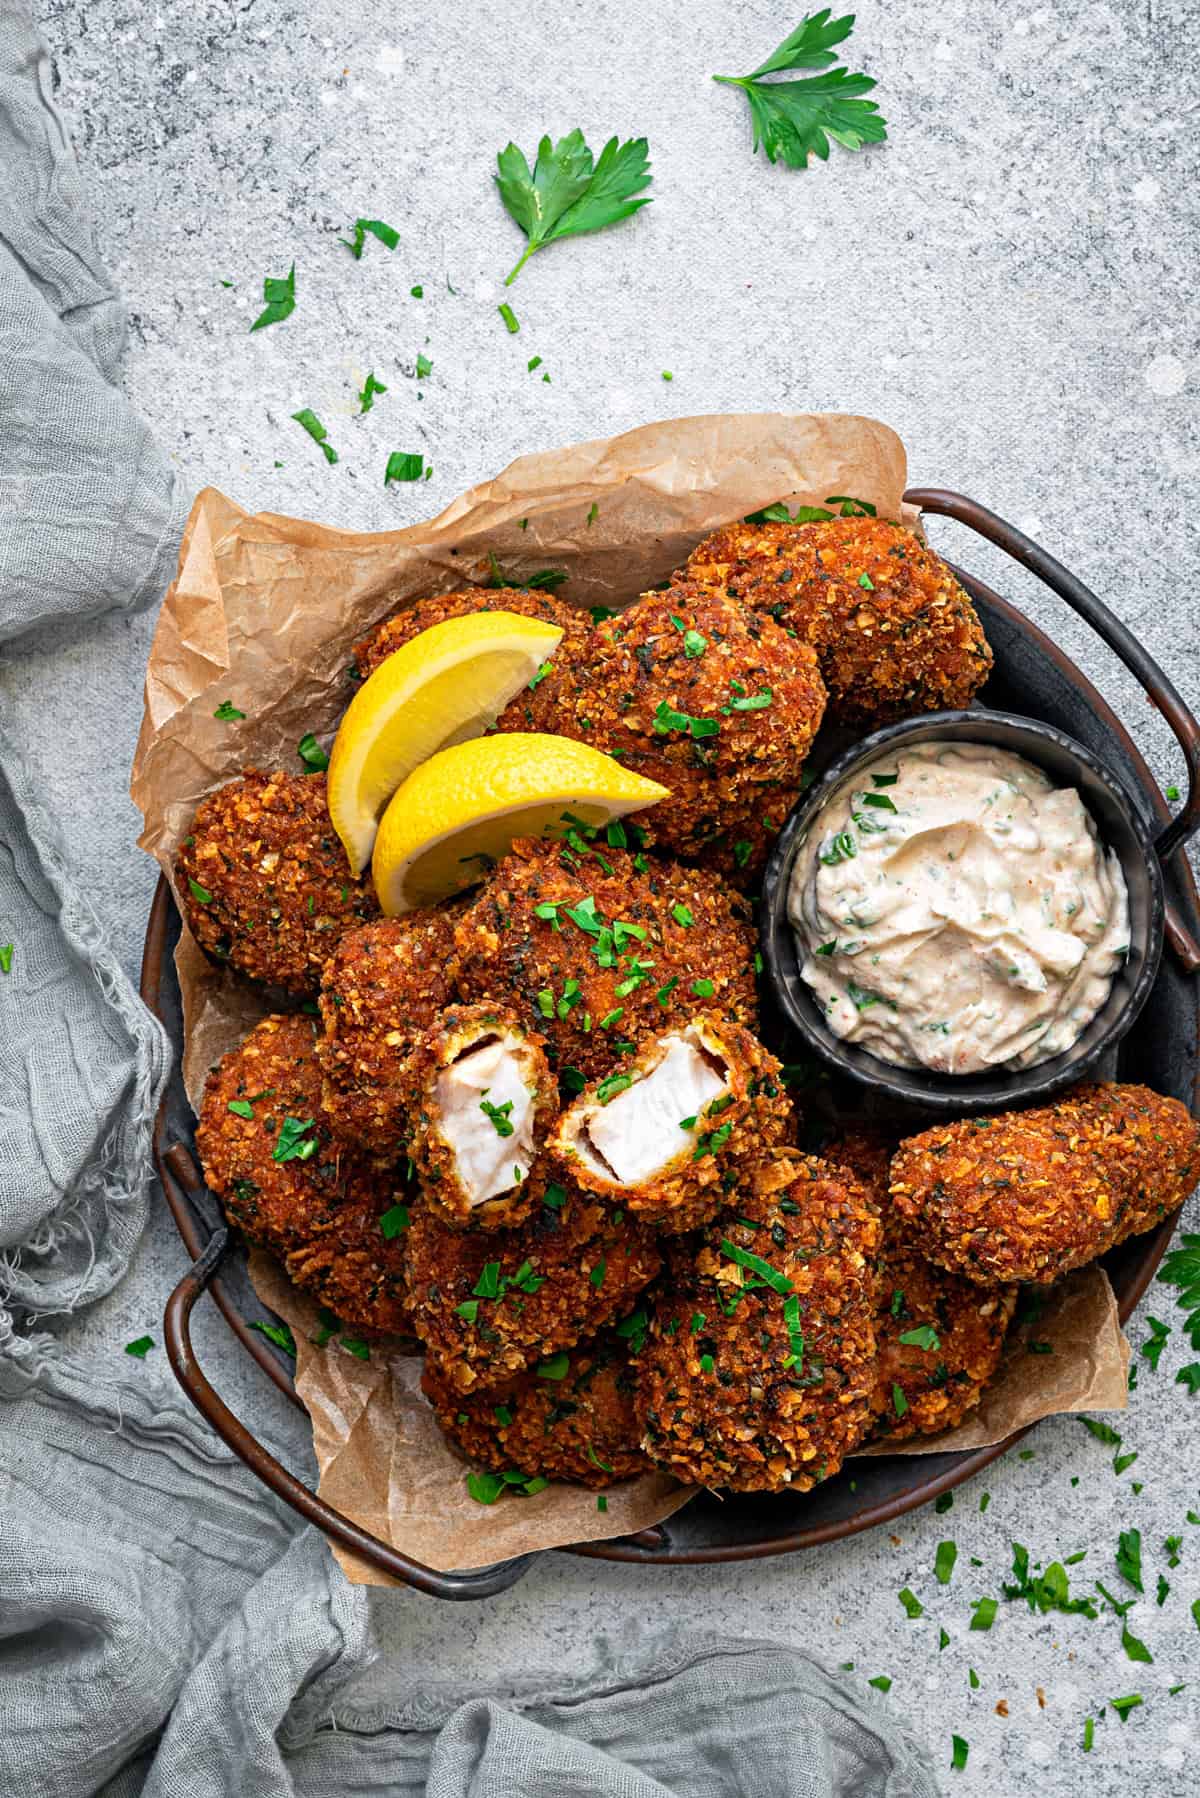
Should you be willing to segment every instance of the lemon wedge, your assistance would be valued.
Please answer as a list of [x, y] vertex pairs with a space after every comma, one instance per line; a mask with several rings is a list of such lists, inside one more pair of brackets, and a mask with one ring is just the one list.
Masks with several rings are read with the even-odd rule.
[[419, 764], [446, 747], [480, 735], [557, 649], [562, 630], [537, 620], [498, 610], [449, 619], [422, 632], [391, 654], [365, 681], [343, 717], [332, 748], [326, 781], [330, 815], [356, 875], [369, 861], [381, 812], [396, 790]]
[[514, 838], [563, 835], [574, 818], [597, 827], [669, 797], [669, 790], [624, 768], [618, 761], [582, 743], [552, 735], [513, 732], [447, 747], [415, 770], [395, 793], [379, 825], [371, 869], [383, 913], [392, 916], [435, 903], [478, 881], [510, 848]]

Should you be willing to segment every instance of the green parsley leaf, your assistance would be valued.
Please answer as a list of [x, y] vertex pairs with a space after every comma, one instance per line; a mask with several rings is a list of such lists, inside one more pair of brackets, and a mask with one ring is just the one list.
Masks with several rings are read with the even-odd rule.
[[898, 1339], [901, 1344], [914, 1346], [926, 1351], [934, 1351], [940, 1347], [940, 1340], [935, 1329], [931, 1325], [925, 1324], [901, 1334]]
[[1089, 1715], [1085, 1720], [1082, 1742], [1082, 1751], [1091, 1752], [1094, 1743], [1095, 1719]]
[[321, 772], [327, 769], [329, 764], [328, 754], [318, 743], [314, 735], [310, 731], [301, 739], [297, 746], [298, 757], [307, 769], [313, 772]]
[[887, 1693], [891, 1689], [893, 1682], [890, 1677], [883, 1675], [879, 1675], [868, 1680], [868, 1685], [873, 1688], [878, 1690], [883, 1693]]
[[1175, 1383], [1182, 1384], [1186, 1386], [1190, 1396], [1195, 1396], [1200, 1389], [1200, 1362], [1193, 1362], [1179, 1369], [1175, 1376]]
[[272, 1154], [273, 1160], [279, 1164], [292, 1160], [306, 1161], [311, 1158], [318, 1146], [317, 1138], [307, 1134], [315, 1126], [312, 1118], [302, 1119], [288, 1116], [283, 1119]]
[[998, 1609], [998, 1600], [991, 1597], [984, 1597], [972, 1603], [972, 1617], [969, 1627], [971, 1631], [987, 1631], [992, 1628]]
[[469, 1472], [466, 1477], [466, 1484], [469, 1495], [477, 1502], [484, 1505], [493, 1505], [504, 1491], [507, 1483], [502, 1476], [489, 1472]]
[[763, 689], [757, 695], [746, 697], [735, 697], [730, 702], [730, 710], [737, 712], [753, 712], [766, 709], [771, 705], [773, 697], [772, 689]]
[[1119, 1433], [1101, 1421], [1087, 1416], [1081, 1416], [1078, 1420], [1097, 1440], [1112, 1446], [1120, 1445], [1122, 1439]]
[[869, 591], [875, 591], [874, 584], [865, 570], [858, 578], [858, 584], [860, 588]]
[[520, 323], [511, 306], [506, 303], [501, 303], [497, 309], [509, 334], [518, 334], [520, 330]]
[[953, 1493], [948, 1491], [941, 1494], [936, 1499], [934, 1508], [936, 1514], [944, 1514], [953, 1508], [954, 1498]]
[[957, 1545], [953, 1540], [942, 1540], [937, 1546], [934, 1569], [938, 1582], [943, 1585], [949, 1584], [958, 1554]]
[[683, 645], [685, 656], [691, 659], [698, 659], [702, 657], [708, 645], [708, 639], [701, 633], [694, 629], [688, 629], [683, 635]]
[[295, 422], [299, 423], [319, 447], [327, 462], [332, 466], [338, 462], [338, 453], [328, 441], [326, 429], [315, 413], [309, 408], [304, 408], [291, 416]]
[[477, 1299], [472, 1298], [464, 1301], [455, 1307], [455, 1314], [462, 1318], [468, 1323], [473, 1324], [477, 1322], [479, 1305]]
[[424, 297], [424, 289], [422, 285], [418, 284], [410, 287], [410, 293], [411, 297], [420, 299]]
[[607, 1260], [603, 1256], [589, 1272], [589, 1282], [597, 1291], [604, 1285], [607, 1269]]
[[153, 1338], [148, 1335], [145, 1335], [132, 1341], [125, 1345], [125, 1354], [143, 1361], [147, 1354], [155, 1345]]
[[965, 1739], [956, 1734], [952, 1734], [952, 1760], [951, 1765], [954, 1770], [963, 1770], [967, 1767], [969, 1752], [969, 1745]]
[[[0, 945], [0, 971], [6, 974], [11, 972], [15, 948], [14, 944], [10, 943], [5, 945]], [[211, 895], [207, 895], [201, 902], [206, 904], [211, 899]], [[189, 886], [195, 888], [196, 883], [189, 880]], [[202, 894], [204, 889], [199, 889]]]
[[895, 1417], [900, 1418], [907, 1414], [910, 1407], [902, 1387], [898, 1383], [892, 1382], [892, 1398]]
[[239, 1099], [227, 1102], [228, 1111], [241, 1118], [252, 1121], [254, 1117], [253, 1105], [248, 1101]]
[[1132, 1529], [1120, 1532], [1115, 1559], [1117, 1569], [1123, 1579], [1139, 1593], [1143, 1591], [1141, 1556], [1141, 1535], [1139, 1530]]
[[789, 1295], [793, 1290], [791, 1281], [768, 1261], [750, 1251], [741, 1248], [726, 1238], [722, 1238], [720, 1245], [721, 1253], [747, 1271], [757, 1275], [760, 1280], [780, 1295]]
[[398, 1202], [382, 1213], [379, 1219], [380, 1230], [386, 1240], [393, 1240], [409, 1227], [410, 1219], [408, 1207]]
[[905, 1587], [900, 1592], [898, 1596], [901, 1604], [909, 1618], [915, 1620], [924, 1614], [924, 1606], [916, 1597], [909, 1588]]
[[295, 309], [295, 267], [293, 263], [287, 277], [282, 278], [264, 277], [264, 299], [266, 303], [264, 309], [250, 327], [251, 332], [285, 320]]
[[386, 463], [384, 482], [385, 487], [392, 482], [414, 482], [422, 478], [424, 471], [424, 462], [422, 454], [395, 451], [390, 454]]
[[416, 358], [416, 378], [420, 380], [428, 377], [432, 370], [433, 362], [419, 351]]
[[247, 715], [235, 706], [228, 699], [220, 703], [213, 713], [214, 719], [223, 722], [230, 722], [244, 719]]
[[650, 184], [647, 141], [643, 138], [620, 143], [615, 136], [607, 142], [597, 162], [578, 128], [554, 144], [548, 135], [541, 139], [532, 172], [522, 152], [511, 141], [498, 156], [496, 179], [503, 205], [528, 238], [526, 249], [504, 282], [509, 286], [533, 254], [550, 242], [569, 236], [599, 230], [630, 215], [649, 202], [649, 197], [632, 198]]
[[719, 719], [698, 718], [674, 709], [665, 701], [660, 701], [655, 712], [653, 722], [655, 732], [663, 736], [677, 731], [688, 734], [694, 739], [704, 739], [718, 734], [720, 728]]
[[[805, 168], [811, 155], [827, 160], [830, 138], [851, 151], [886, 139], [886, 124], [875, 102], [862, 99], [877, 83], [865, 75], [830, 67], [837, 59], [830, 47], [846, 38], [853, 27], [853, 14], [830, 22], [828, 8], [805, 19], [757, 70], [744, 77], [713, 76], [715, 82], [740, 88], [749, 102], [754, 130], [753, 151], [761, 144], [770, 162], [781, 159], [791, 168]], [[828, 71], [803, 81], [763, 82], [761, 76], [801, 68]]]
[[569, 1370], [569, 1356], [565, 1351], [561, 1351], [537, 1365], [536, 1370], [537, 1377], [557, 1382], [565, 1378]]
[[597, 1496], [596, 1503], [596, 1508], [598, 1512], [602, 1514], [607, 1512], [608, 1508], [608, 1500], [605, 1494], [602, 1493]]
[[1144, 1701], [1142, 1695], [1136, 1693], [1109, 1700], [1112, 1708], [1123, 1724], [1126, 1720], [1132, 1710], [1141, 1706]]
[[1121, 1641], [1123, 1649], [1130, 1660], [1136, 1662], [1152, 1664], [1154, 1657], [1145, 1644], [1130, 1631], [1127, 1625], [1123, 1625]]
[[255, 1320], [250, 1323], [249, 1328], [263, 1334], [266, 1338], [292, 1356], [296, 1356], [296, 1345], [292, 1331], [286, 1323], [279, 1325], [269, 1323], [264, 1320]]
[[630, 1088], [634, 1084], [632, 1075], [625, 1073], [617, 1073], [607, 1077], [600, 1082], [596, 1090], [597, 1100], [602, 1106], [606, 1105], [620, 1093]]
[[367, 234], [372, 235], [390, 251], [394, 251], [399, 241], [399, 233], [392, 227], [382, 221], [358, 218], [353, 226], [353, 239], [339, 239], [339, 242], [349, 249], [356, 260], [361, 259]]
[[387, 393], [388, 389], [383, 383], [379, 382], [371, 371], [367, 377], [363, 388], [358, 396], [360, 407], [360, 416], [373, 410], [374, 396]]
[[1150, 1364], [1152, 1369], [1157, 1369], [1167, 1339], [1171, 1333], [1170, 1327], [1154, 1317], [1148, 1314], [1145, 1320], [1151, 1331], [1150, 1338], [1140, 1346], [1139, 1354]]
[[513, 1107], [513, 1100], [508, 1101], [501, 1105], [495, 1105], [483, 1097], [480, 1102], [479, 1108], [492, 1123], [497, 1135], [502, 1138], [512, 1137], [515, 1128], [510, 1117]]
[[698, 997], [705, 998], [713, 996], [715, 989], [713, 981], [705, 976], [691, 981], [691, 992]]
[[370, 1360], [370, 1345], [364, 1340], [342, 1334], [339, 1338], [340, 1346], [349, 1354], [364, 1362]]

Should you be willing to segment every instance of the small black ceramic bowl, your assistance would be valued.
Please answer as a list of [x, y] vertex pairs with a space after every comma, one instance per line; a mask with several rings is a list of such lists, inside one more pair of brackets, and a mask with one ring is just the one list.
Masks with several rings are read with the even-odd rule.
[[[802, 797], [783, 826], [764, 872], [760, 938], [766, 967], [780, 1009], [818, 1055], [839, 1072], [882, 1095], [941, 1112], [967, 1112], [1020, 1105], [1047, 1097], [1083, 1078], [1132, 1025], [1153, 987], [1163, 949], [1165, 887], [1151, 832], [1120, 780], [1077, 740], [1045, 723], [1011, 714], [983, 709], [934, 713], [877, 731], [840, 757]], [[1103, 1006], [1069, 1050], [1023, 1069], [995, 1068], [963, 1076], [892, 1064], [833, 1034], [801, 973], [795, 931], [788, 918], [788, 893], [795, 856], [836, 787], [882, 754], [932, 741], [984, 744], [1014, 753], [1041, 768], [1057, 787], [1077, 788], [1105, 847], [1116, 852], [1129, 894], [1130, 950]]]

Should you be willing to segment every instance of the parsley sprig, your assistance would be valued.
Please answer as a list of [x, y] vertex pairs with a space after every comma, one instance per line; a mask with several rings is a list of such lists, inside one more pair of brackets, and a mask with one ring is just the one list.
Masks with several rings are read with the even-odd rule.
[[[877, 85], [871, 77], [833, 66], [838, 59], [832, 48], [849, 36], [854, 24], [854, 14], [831, 21], [829, 7], [805, 19], [760, 66], [744, 77], [713, 76], [718, 83], [741, 88], [749, 103], [754, 131], [753, 150], [761, 144], [770, 163], [781, 159], [791, 168], [805, 168], [811, 155], [828, 160], [830, 138], [851, 151], [886, 139], [886, 124], [875, 102], [862, 98]], [[763, 81], [763, 77], [799, 69], [821, 70], [826, 72], [800, 81]]]
[[620, 143], [615, 136], [608, 141], [597, 161], [578, 127], [554, 144], [547, 134], [540, 142], [532, 172], [522, 151], [511, 141], [498, 156], [496, 180], [504, 206], [528, 238], [526, 249], [504, 282], [509, 286], [531, 256], [550, 242], [567, 236], [596, 231], [627, 217], [649, 202], [649, 195], [634, 199], [650, 182], [647, 139], [639, 138]]

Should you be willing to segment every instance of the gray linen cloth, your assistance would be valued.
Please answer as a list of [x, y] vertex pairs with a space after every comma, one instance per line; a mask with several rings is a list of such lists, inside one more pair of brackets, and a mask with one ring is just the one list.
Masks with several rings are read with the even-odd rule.
[[[146, 1217], [149, 1127], [170, 1059], [163, 1035], [137, 999], [67, 869], [65, 849], [0, 721], [0, 946], [14, 945], [10, 971], [0, 971], [0, 1789], [6, 1798], [338, 1798], [338, 1794], [429, 1794], [431, 1798], [726, 1798], [933, 1798], [937, 1788], [924, 1752], [882, 1703], [795, 1649], [754, 1643], [660, 1642], [571, 1684], [554, 1677], [491, 1697], [417, 1689], [401, 1670], [374, 1667], [366, 1593], [344, 1581], [323, 1539], [275, 1502], [187, 1410], [164, 1367], [139, 1366], [136, 1381], [107, 1380], [72, 1357], [69, 1326], [56, 1339], [29, 1329], [39, 1313], [68, 1313], [108, 1292], [125, 1269]], [[114, 383], [124, 327], [120, 303], [92, 248], [68, 137], [50, 99], [49, 62], [25, 8], [0, 0], [0, 639], [152, 601], [167, 584], [181, 525], [181, 499], [149, 436]]]

